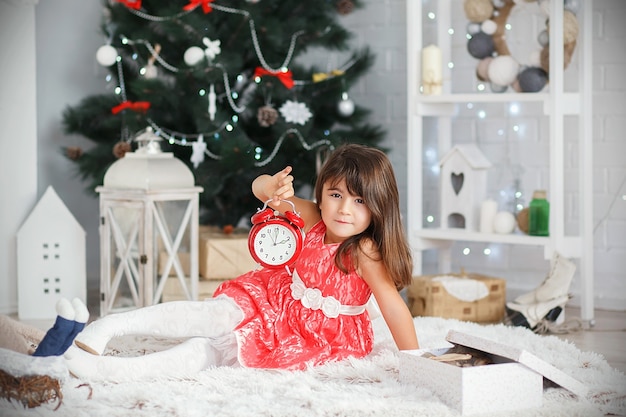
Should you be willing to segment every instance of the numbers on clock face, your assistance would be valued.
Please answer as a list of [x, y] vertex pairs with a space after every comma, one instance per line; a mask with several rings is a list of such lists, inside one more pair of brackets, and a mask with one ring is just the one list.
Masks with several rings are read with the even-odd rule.
[[296, 251], [296, 238], [292, 230], [284, 225], [276, 224], [270, 224], [261, 229], [257, 234], [254, 241], [254, 249], [258, 257], [268, 264], [273, 265], [279, 265], [287, 262], [292, 258]]

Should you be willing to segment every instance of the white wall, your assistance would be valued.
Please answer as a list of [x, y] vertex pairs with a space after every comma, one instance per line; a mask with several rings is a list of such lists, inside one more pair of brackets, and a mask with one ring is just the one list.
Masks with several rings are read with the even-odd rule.
[[[105, 42], [98, 34], [101, 7], [99, 1], [69, 0], [42, 0], [36, 8], [37, 74], [37, 108], [38, 164], [18, 172], [11, 168], [9, 183], [1, 182], [0, 197], [15, 199], [14, 182], [27, 171], [32, 176], [38, 170], [37, 196], [41, 195], [48, 185], [52, 185], [87, 232], [88, 287], [98, 288], [97, 199], [86, 195], [83, 184], [75, 176], [72, 164], [59, 154], [61, 146], [73, 145], [88, 146], [88, 142], [80, 138], [63, 135], [61, 124], [63, 107], [77, 103], [86, 96], [105, 89], [104, 72], [95, 62], [95, 50]], [[626, 40], [626, 3], [622, 0], [594, 0], [594, 175], [595, 275], [596, 307], [623, 309], [626, 303], [626, 202], [622, 197], [626, 192], [624, 187], [626, 144], [622, 134], [626, 129], [626, 51], [623, 47]], [[406, 32], [405, 0], [364, 0], [366, 7], [341, 18], [344, 25], [356, 33], [355, 45], [369, 45], [378, 57], [375, 66], [351, 92], [352, 98], [373, 110], [372, 123], [382, 125], [389, 133], [386, 146], [393, 148], [390, 155], [396, 169], [401, 190], [406, 189]], [[495, 275], [503, 276], [520, 289], [532, 289], [543, 279], [547, 271], [547, 264], [532, 251], [516, 248], [491, 271]], [[5, 132], [0, 140], [1, 159], [9, 153], [16, 156], [16, 147], [25, 145], [12, 140], [7, 144], [7, 138], [22, 137], [34, 125], [24, 122], [16, 123], [2, 111], [0, 115]], [[2, 261], [5, 274], [2, 278], [0, 309], [15, 307], [15, 269]], [[30, 202], [20, 208], [14, 207], [19, 213], [9, 222], [4, 221], [4, 204], [0, 230], [0, 245], [7, 245], [11, 228], [16, 229], [34, 203], [31, 191]], [[11, 80], [4, 76], [7, 64], [3, 61], [1, 82], [11, 86], [25, 79], [28, 69], [15, 64], [15, 71], [20, 70]], [[4, 34], [25, 43], [30, 36], [16, 37], [17, 33], [25, 28], [8, 29], [4, 24], [1, 30], [0, 45], [12, 44]], [[5, 259], [14, 264], [10, 247], [0, 246], [0, 262]], [[473, 271], [482, 272], [487, 264], [478, 256], [470, 264]], [[6, 17], [7, 0], [0, 0], [0, 21], [12, 24]], [[33, 103], [16, 117], [35, 114]], [[0, 171], [5, 182], [7, 170], [3, 162]], [[12, 123], [16, 130], [9, 136], [6, 127]], [[21, 158], [32, 157], [33, 152], [22, 152]], [[3, 91], [0, 101], [5, 107], [7, 98]], [[576, 205], [571, 205], [571, 216], [576, 214]], [[21, 95], [28, 93], [27, 89], [19, 89]]]
[[36, 1], [0, 0], [0, 126], [2, 126], [2, 136], [0, 140], [0, 313], [17, 312], [17, 301], [16, 232], [36, 202], [37, 192], [37, 136], [35, 50], [35, 7]]
[[86, 186], [77, 176], [76, 166], [63, 155], [61, 148], [67, 146], [78, 146], [88, 150], [92, 143], [81, 137], [63, 133], [62, 114], [67, 106], [76, 104], [89, 95], [104, 93], [106, 85], [104, 78], [108, 72], [95, 61], [96, 50], [105, 43], [105, 39], [100, 33], [99, 26], [102, 14], [101, 0], [42, 0], [36, 8], [37, 74], [37, 88], [38, 184], [38, 196], [42, 196], [49, 184], [53, 186], [58, 195], [86, 231], [88, 288], [99, 288], [99, 269], [98, 198], [84, 190]]

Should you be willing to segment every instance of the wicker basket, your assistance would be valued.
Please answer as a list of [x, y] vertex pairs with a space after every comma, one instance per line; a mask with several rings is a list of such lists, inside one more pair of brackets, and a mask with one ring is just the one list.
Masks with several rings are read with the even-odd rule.
[[432, 279], [443, 275], [430, 275], [414, 277], [412, 285], [407, 290], [408, 305], [413, 316], [431, 316], [483, 323], [494, 323], [501, 322], [505, 315], [506, 289], [506, 280], [473, 273], [468, 274], [462, 273], [460, 274], [446, 274], [444, 275], [461, 278], [472, 279], [482, 282], [487, 286], [489, 293], [486, 297], [472, 302], [463, 301], [448, 293], [442, 283]]

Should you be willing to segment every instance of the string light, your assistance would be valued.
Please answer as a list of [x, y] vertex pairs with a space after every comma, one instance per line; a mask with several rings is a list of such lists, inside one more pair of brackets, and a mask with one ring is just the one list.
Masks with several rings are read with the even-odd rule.
[[[290, 46], [283, 61], [278, 68], [269, 67], [259, 45], [255, 24], [249, 13], [243, 10], [212, 4], [212, 9], [233, 14], [240, 14], [248, 20], [253, 44], [258, 59], [264, 69], [272, 72], [287, 71], [295, 50], [296, 41], [305, 31], [295, 32], [291, 37]], [[213, 138], [219, 140], [223, 131], [232, 132], [234, 128], [233, 124], [226, 122], [222, 123], [218, 128], [211, 132], [189, 133], [176, 132], [158, 125], [152, 119], [148, 119], [149, 124], [157, 135], [164, 137], [171, 145], [186, 146], [191, 146], [200, 136]], [[289, 128], [281, 135], [267, 158], [262, 159], [262, 151], [261, 147], [256, 147], [254, 158], [258, 161], [254, 166], [261, 167], [270, 163], [288, 136], [295, 136], [305, 150], [309, 151], [318, 147], [326, 146], [332, 150], [334, 147], [328, 139], [317, 140], [310, 145], [296, 128]], [[161, 66], [170, 72], [179, 73], [185, 71], [192, 73], [193, 69], [180, 69], [164, 60], [151, 43], [143, 39], [134, 40], [120, 34], [121, 44], [133, 47], [134, 51], [131, 56], [133, 60], [137, 60], [139, 55], [134, 48], [138, 45], [144, 46]], [[210, 67], [222, 70], [224, 84], [225, 96], [235, 114], [231, 119], [235, 125], [239, 120], [238, 114], [246, 111], [246, 107], [237, 105], [234, 100], [239, 98], [239, 93], [231, 90], [228, 74], [223, 65], [215, 64]], [[191, 12], [196, 8], [167, 16], [155, 16], [138, 10], [127, 8], [128, 11], [146, 20], [157, 22], [162, 22], [178, 19]], [[115, 88], [115, 93], [121, 96], [123, 101], [127, 101], [122, 64], [122, 57], [118, 55], [116, 59], [120, 85]], [[358, 61], [353, 57], [324, 79], [329, 80], [341, 76]], [[221, 157], [207, 149], [203, 152], [210, 158], [220, 161]], [[301, 80], [294, 80], [294, 85], [306, 85], [314, 83], [314, 81]], [[236, 76], [236, 82], [241, 83], [246, 79], [241, 74]], [[199, 89], [198, 94], [204, 97], [207, 93], [206, 89]], [[122, 130], [126, 132], [122, 137], [130, 137], [126, 127]], [[147, 71], [142, 67], [139, 71], [142, 75]], [[331, 132], [325, 129], [324, 135], [329, 136]], [[257, 77], [254, 81], [259, 84], [261, 78]], [[109, 83], [112, 78], [109, 74], [106, 79]], [[321, 34], [329, 33], [330, 29]]]

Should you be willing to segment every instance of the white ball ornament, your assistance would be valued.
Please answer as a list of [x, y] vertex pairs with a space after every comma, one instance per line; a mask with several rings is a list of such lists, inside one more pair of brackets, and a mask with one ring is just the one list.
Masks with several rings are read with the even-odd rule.
[[516, 78], [519, 69], [519, 65], [517, 61], [509, 55], [502, 55], [494, 58], [492, 62], [489, 64], [488, 71], [488, 77], [491, 82], [502, 86], [506, 86], [512, 83]]
[[481, 31], [489, 35], [493, 35], [496, 32], [497, 28], [497, 24], [495, 21], [491, 20], [485, 20], [481, 25]]
[[513, 232], [515, 228], [516, 221], [514, 216], [512, 213], [505, 211], [500, 211], [494, 216], [493, 225], [494, 232], [498, 234], [509, 234]]
[[109, 45], [104, 45], [97, 49], [96, 58], [98, 63], [103, 66], [107, 67], [113, 65], [116, 61], [118, 55], [117, 51], [113, 46]]
[[338, 104], [338, 111], [340, 115], [344, 117], [348, 117], [352, 115], [353, 114], [355, 109], [355, 105], [353, 101], [350, 99], [346, 97], [341, 100]]
[[203, 59], [205, 55], [204, 50], [196, 46], [192, 46], [185, 51], [184, 55], [184, 59], [185, 63], [189, 66], [193, 66], [199, 63]]

